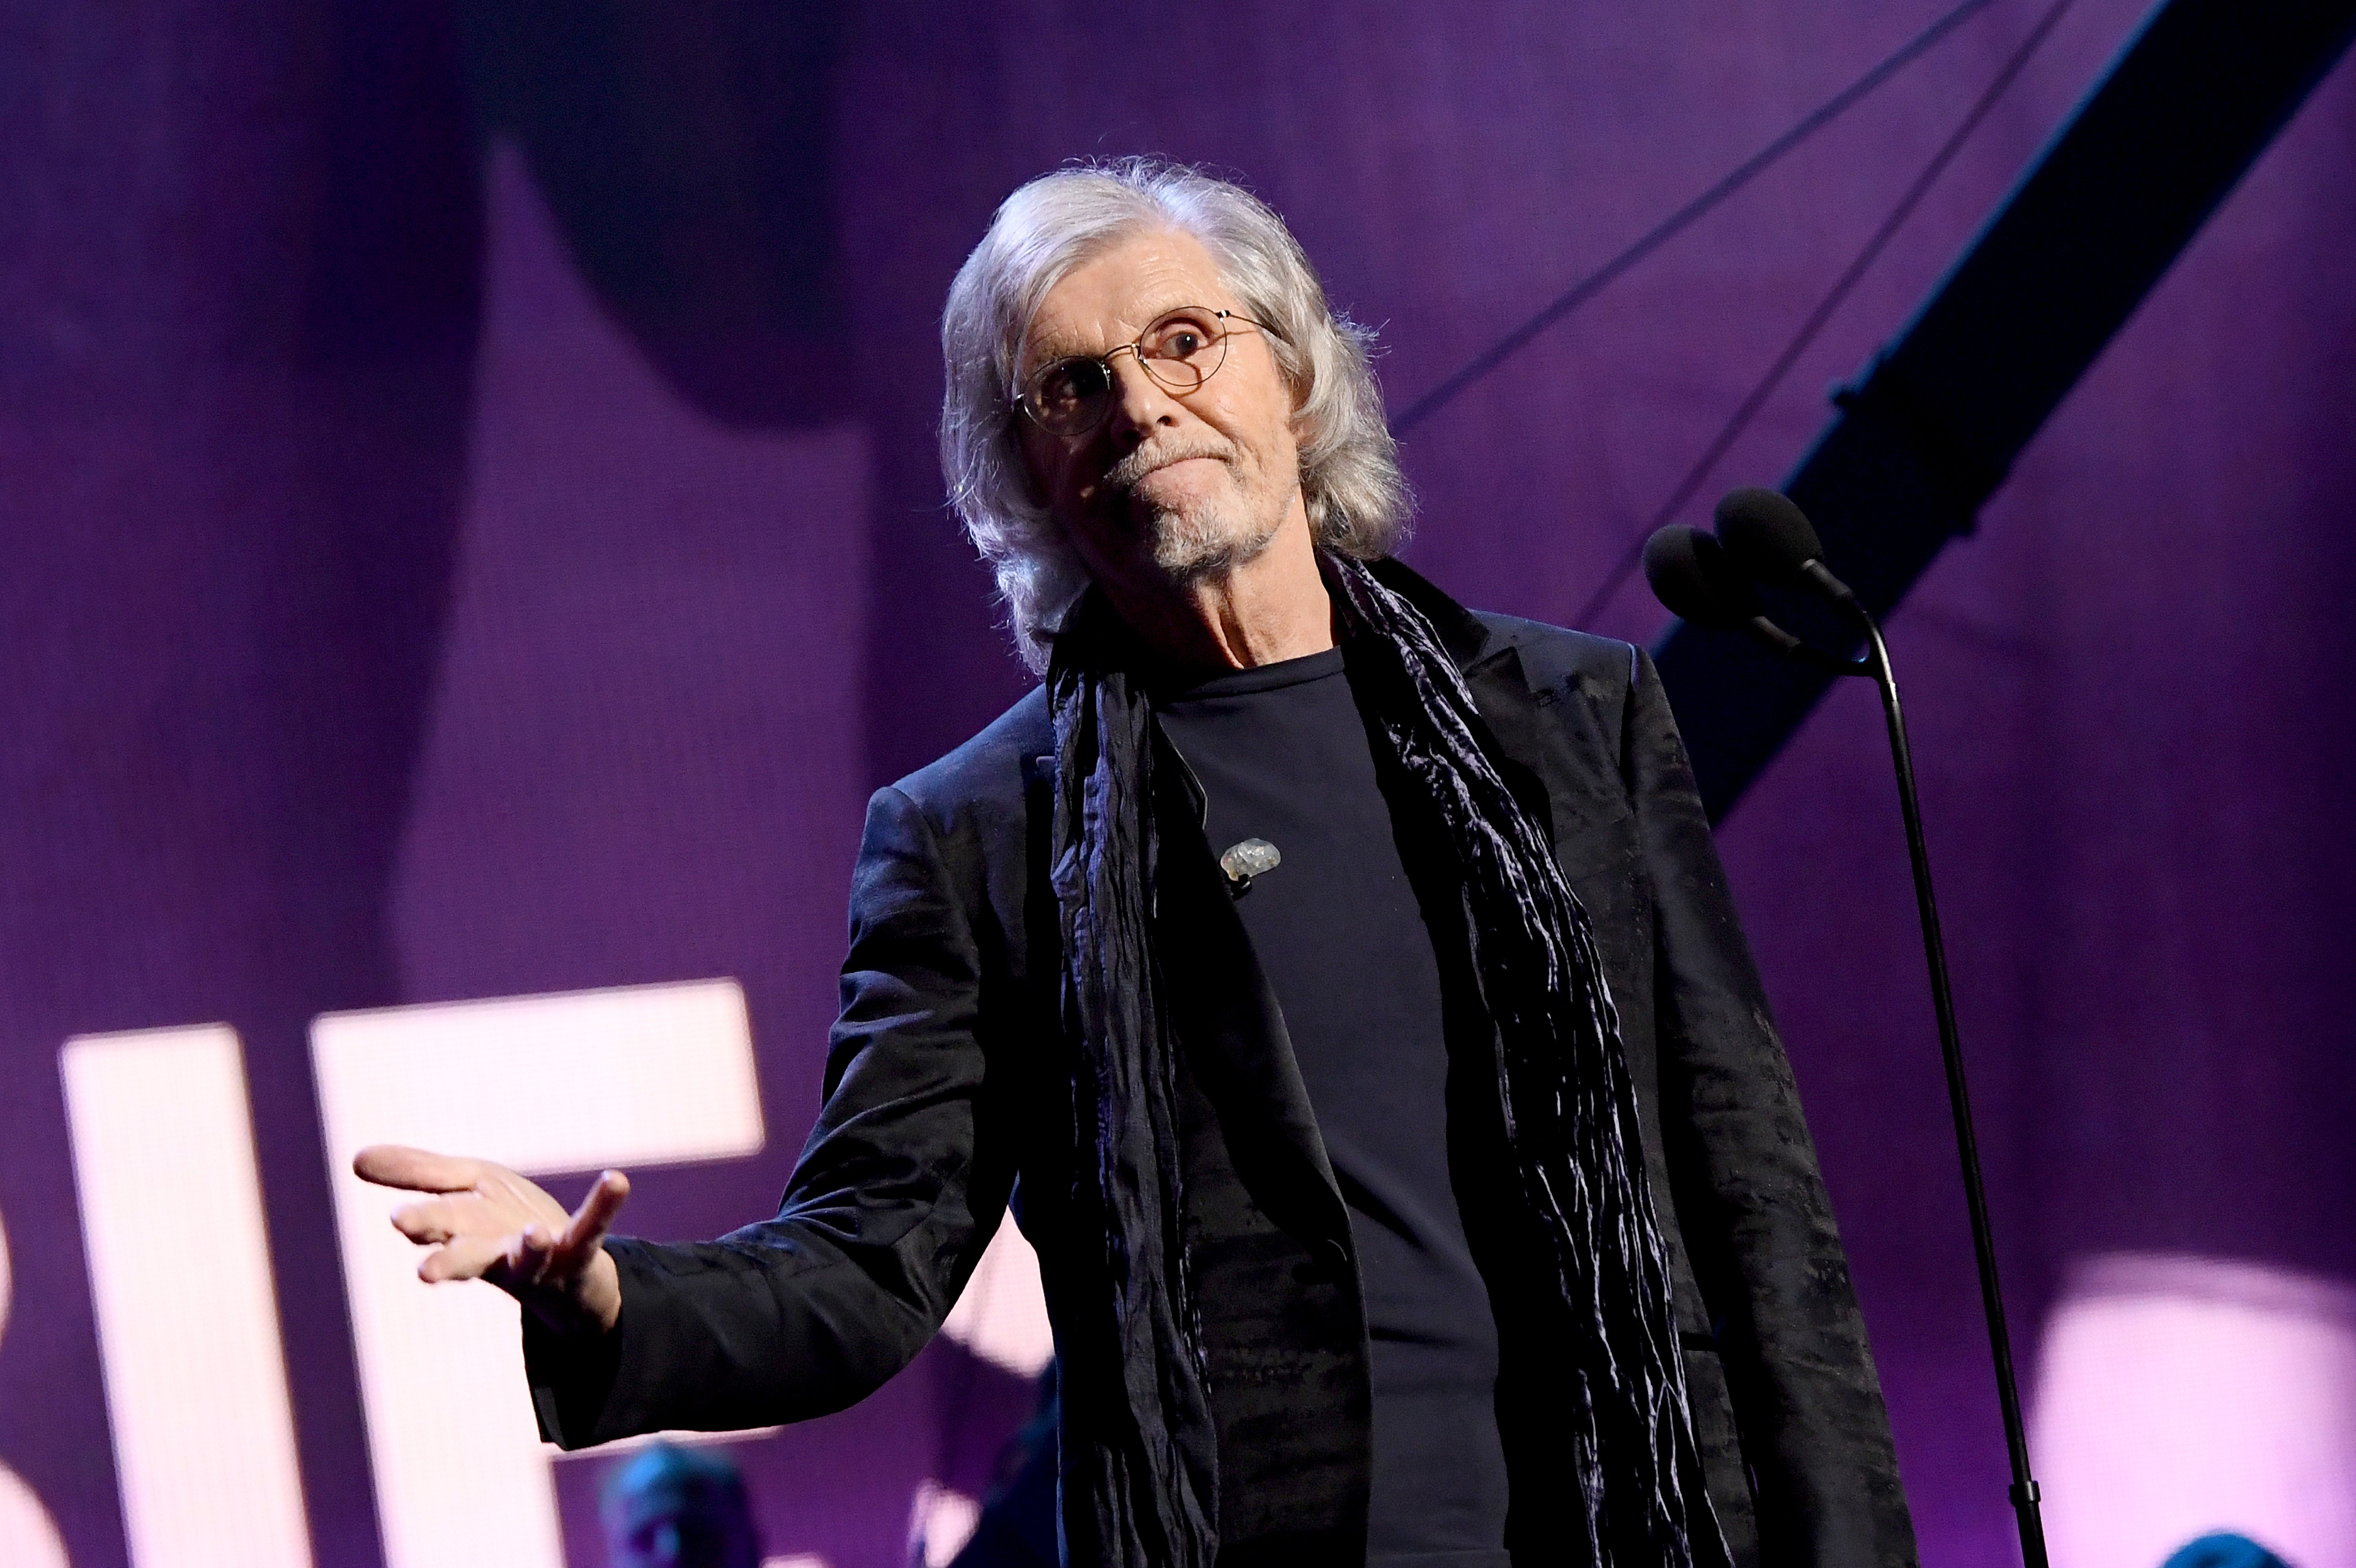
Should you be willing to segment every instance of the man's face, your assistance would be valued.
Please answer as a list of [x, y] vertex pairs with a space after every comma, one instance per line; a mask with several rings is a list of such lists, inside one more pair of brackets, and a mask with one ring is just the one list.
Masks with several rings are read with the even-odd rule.
[[[1129, 352], [1113, 358], [1113, 403], [1103, 424], [1081, 436], [1054, 437], [1018, 415], [1025, 460], [1039, 494], [1094, 577], [1112, 589], [1146, 590], [1215, 575], [1258, 557], [1296, 517], [1304, 528], [1292, 397], [1262, 331], [1233, 323], [1224, 363], [1203, 385], [1181, 396], [1158, 383]], [[1048, 293], [1032, 323], [1015, 368], [1018, 386], [1040, 367], [1069, 355], [1106, 355], [1180, 306], [1241, 309], [1207, 251], [1189, 234], [1159, 229], [1129, 237], [1071, 272]]]

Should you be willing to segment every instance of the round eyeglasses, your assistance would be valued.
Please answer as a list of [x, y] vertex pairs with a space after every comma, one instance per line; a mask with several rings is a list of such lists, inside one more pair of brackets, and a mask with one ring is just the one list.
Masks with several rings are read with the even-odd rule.
[[1234, 325], [1272, 330], [1231, 310], [1187, 306], [1164, 314], [1130, 344], [1120, 345], [1101, 356], [1072, 356], [1055, 360], [1027, 377], [1013, 402], [1033, 423], [1055, 437], [1073, 437], [1091, 432], [1106, 421], [1112, 404], [1115, 380], [1111, 361], [1119, 353], [1132, 352], [1146, 373], [1173, 394], [1183, 396], [1195, 390], [1223, 365]]

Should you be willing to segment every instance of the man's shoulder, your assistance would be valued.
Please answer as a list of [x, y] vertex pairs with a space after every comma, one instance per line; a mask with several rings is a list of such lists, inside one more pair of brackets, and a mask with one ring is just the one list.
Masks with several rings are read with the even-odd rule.
[[1500, 656], [1509, 649], [1518, 657], [1525, 680], [1535, 693], [1574, 688], [1595, 699], [1622, 699], [1638, 677], [1643, 656], [1634, 644], [1495, 612], [1471, 611], [1488, 635], [1479, 662]]
[[[987, 819], [1022, 812], [1028, 790], [1036, 784], [1049, 784], [1056, 739], [1044, 685], [1034, 687], [981, 731], [938, 759], [896, 781], [892, 787], [910, 799], [941, 829], [980, 814]], [[1484, 635], [1472, 664], [1477, 667], [1511, 653], [1519, 662], [1522, 677], [1534, 694], [1579, 695], [1606, 712], [1620, 709], [1641, 669], [1642, 652], [1630, 643], [1501, 613], [1466, 610]]]
[[975, 735], [938, 759], [896, 781], [893, 787], [911, 799], [941, 827], [949, 826], [977, 811], [1019, 811], [1042, 758], [1052, 758], [1055, 749], [1053, 721], [1043, 686], [1037, 686]]
[[1368, 563], [1377, 581], [1398, 593], [1427, 618], [1451, 656], [1470, 671], [1511, 653], [1519, 659], [1523, 677], [1535, 694], [1574, 687], [1594, 700], [1623, 699], [1642, 667], [1642, 653], [1630, 644], [1513, 615], [1467, 609], [1438, 586], [1394, 558]]

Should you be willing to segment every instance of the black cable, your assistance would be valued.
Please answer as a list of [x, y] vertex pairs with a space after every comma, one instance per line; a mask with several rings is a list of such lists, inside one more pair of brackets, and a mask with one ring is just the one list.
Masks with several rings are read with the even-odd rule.
[[1585, 626], [1604, 608], [1640, 563], [1645, 539], [1685, 507], [1863, 276], [2075, 1], [2056, 0], [2003, 65], [1955, 129], [1944, 143], [1771, 365], [1572, 619], [1571, 625]]
[[1399, 436], [1424, 421], [1641, 261], [1845, 112], [1992, 0], [1965, 0], [1832, 97], [1697, 197], [1575, 283], [1537, 313], [1408, 407], [1391, 422], [1392, 434]]

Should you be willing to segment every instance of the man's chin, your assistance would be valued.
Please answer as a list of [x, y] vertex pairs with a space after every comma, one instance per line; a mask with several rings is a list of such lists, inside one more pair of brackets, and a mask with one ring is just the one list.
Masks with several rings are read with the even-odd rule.
[[1173, 582], [1187, 584], [1219, 579], [1256, 560], [1273, 544], [1278, 528], [1256, 528], [1189, 525], [1171, 517], [1159, 520], [1155, 526], [1153, 557], [1156, 569]]

